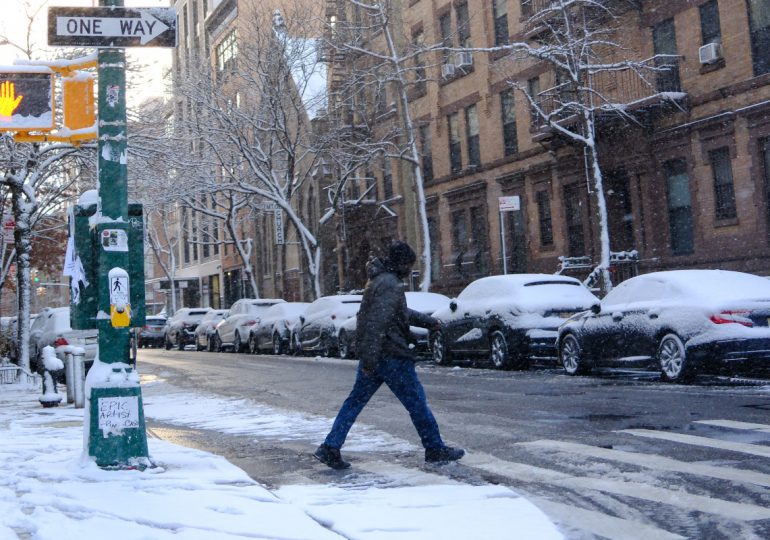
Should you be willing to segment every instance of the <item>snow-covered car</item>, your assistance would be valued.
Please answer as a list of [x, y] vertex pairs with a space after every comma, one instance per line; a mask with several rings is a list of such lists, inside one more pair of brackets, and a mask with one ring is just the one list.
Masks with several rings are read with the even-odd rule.
[[316, 351], [325, 356], [333, 356], [338, 350], [338, 334], [342, 324], [350, 318], [355, 316], [359, 310], [362, 297], [361, 295], [335, 295], [320, 298], [311, 303], [300, 317], [292, 333], [293, 350], [295, 354], [303, 354], [307, 352]]
[[165, 334], [165, 327], [167, 319], [161, 316], [147, 316], [146, 321], [144, 326], [140, 328], [134, 328], [133, 330], [138, 348], [147, 347], [160, 347], [164, 344]]
[[202, 319], [210, 310], [210, 308], [181, 308], [174, 313], [167, 321], [164, 333], [164, 341], [166, 350], [176, 347], [179, 350], [184, 350], [185, 346], [195, 344], [195, 332]]
[[299, 318], [310, 304], [305, 302], [285, 302], [271, 306], [252, 329], [249, 335], [249, 351], [253, 354], [269, 351], [277, 355], [286, 354], [290, 348], [291, 332]]
[[449, 364], [453, 357], [486, 357], [496, 369], [526, 369], [533, 358], [556, 358], [557, 352], [556, 344], [558, 328], [568, 318], [598, 303], [598, 299], [576, 278], [551, 274], [512, 274], [486, 277], [473, 281], [447, 306], [432, 314], [442, 322], [442, 329], [431, 333], [430, 342], [434, 362], [441, 365]]
[[234, 352], [243, 352], [244, 347], [248, 345], [249, 334], [252, 328], [272, 305], [286, 302], [282, 299], [261, 299], [245, 298], [237, 301], [230, 308], [228, 317], [217, 325], [214, 337], [215, 343], [214, 347], [218, 352], [228, 348]]
[[[449, 304], [450, 299], [442, 294], [426, 292], [412, 291], [405, 293], [408, 308], [429, 315]], [[339, 354], [341, 358], [354, 358], [356, 354], [355, 347], [355, 337], [357, 325], [357, 317], [350, 317], [341, 327], [339, 333]], [[411, 326], [410, 329], [414, 342], [415, 349], [418, 354], [430, 354], [428, 335], [428, 330], [420, 327]]]
[[42, 370], [42, 351], [45, 346], [50, 346], [55, 349], [57, 357], [63, 361], [65, 357], [65, 351], [70, 347], [81, 347], [84, 351], [85, 368], [89, 369], [96, 355], [98, 344], [98, 333], [97, 329], [79, 330], [73, 330], [70, 325], [70, 307], [57, 307], [55, 308], [44, 308], [30, 326], [29, 348], [30, 368], [37, 371]]
[[649, 273], [635, 277], [621, 283], [590, 311], [576, 316], [565, 323], [559, 330], [559, 350], [561, 363], [568, 374], [586, 373], [596, 366], [620, 366], [659, 369], [665, 381], [686, 381], [696, 374], [724, 369], [732, 370], [756, 363], [766, 368], [770, 365], [770, 280], [746, 273], [720, 270], [676, 270]]
[[218, 323], [225, 319], [228, 315], [230, 311], [223, 309], [211, 309], [202, 319], [195, 331], [195, 343], [197, 351], [205, 350], [214, 351], [214, 336]]

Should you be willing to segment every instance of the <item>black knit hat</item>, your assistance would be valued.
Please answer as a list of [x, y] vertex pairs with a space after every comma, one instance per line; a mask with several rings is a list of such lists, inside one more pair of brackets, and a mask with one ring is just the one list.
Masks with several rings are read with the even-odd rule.
[[405, 242], [396, 240], [392, 242], [389, 248], [387, 258], [389, 263], [394, 267], [406, 264], [414, 264], [417, 258], [415, 253], [411, 247]]

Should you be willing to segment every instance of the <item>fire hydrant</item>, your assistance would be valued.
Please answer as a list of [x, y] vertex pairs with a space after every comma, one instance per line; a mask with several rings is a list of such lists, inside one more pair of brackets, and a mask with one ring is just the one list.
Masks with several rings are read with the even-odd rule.
[[43, 368], [42, 393], [39, 400], [43, 407], [56, 407], [62, 400], [62, 396], [57, 393], [56, 384], [53, 376], [51, 372], [56, 371], [61, 371], [64, 367], [62, 360], [57, 357], [54, 348], [50, 346], [47, 346], [42, 349]]

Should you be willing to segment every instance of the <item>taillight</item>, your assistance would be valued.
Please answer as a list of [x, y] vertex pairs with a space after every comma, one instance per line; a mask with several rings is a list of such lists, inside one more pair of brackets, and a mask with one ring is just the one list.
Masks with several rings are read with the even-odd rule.
[[64, 346], [68, 345], [68, 342], [64, 337], [60, 336], [53, 343], [54, 347]]
[[244, 323], [244, 326], [249, 326], [254, 325], [258, 322], [255, 320], [249, 320]]
[[710, 317], [711, 322], [718, 324], [722, 324], [735, 323], [743, 325], [747, 327], [753, 327], [754, 323], [748, 318], [750, 311], [739, 311], [728, 310], [715, 314]]

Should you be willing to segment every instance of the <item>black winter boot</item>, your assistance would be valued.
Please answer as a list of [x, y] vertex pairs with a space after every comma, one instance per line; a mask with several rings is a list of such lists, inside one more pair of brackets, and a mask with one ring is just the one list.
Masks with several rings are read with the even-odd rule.
[[437, 448], [429, 449], [425, 449], [425, 461], [429, 463], [443, 463], [451, 461], [456, 461], [460, 459], [464, 456], [465, 452], [462, 448], [455, 448], [447, 446]]
[[333, 448], [325, 444], [321, 444], [316, 450], [313, 455], [316, 459], [333, 469], [340, 470], [350, 468], [350, 463], [343, 460], [339, 449]]

